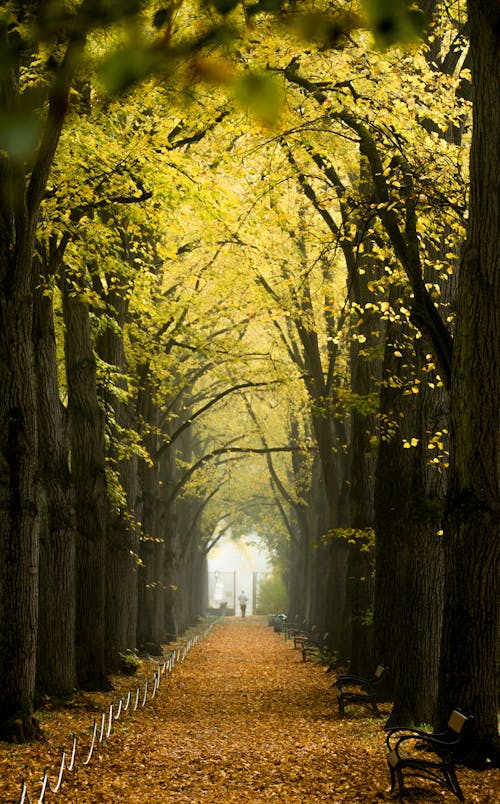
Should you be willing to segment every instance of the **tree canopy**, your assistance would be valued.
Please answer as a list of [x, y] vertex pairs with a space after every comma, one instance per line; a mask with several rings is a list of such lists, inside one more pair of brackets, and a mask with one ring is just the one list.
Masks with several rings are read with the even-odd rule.
[[[498, 9], [459, 2], [288, 2], [274, 1], [84, 2], [4, 3], [1, 14], [0, 156], [1, 464], [0, 677], [0, 734], [21, 739], [38, 733], [32, 716], [35, 688], [62, 695], [77, 684], [103, 687], [122, 650], [162, 644], [204, 609], [205, 558], [220, 533], [259, 533], [284, 575], [292, 614], [328, 630], [333, 649], [364, 667], [383, 659], [393, 667], [394, 718], [443, 723], [458, 704], [478, 716], [478, 754], [497, 761], [498, 403], [498, 321], [498, 222], [484, 196], [493, 193], [499, 153], [487, 119], [500, 108], [498, 65], [491, 56], [498, 39]], [[390, 623], [405, 631], [406, 607], [414, 609], [408, 639], [426, 623], [407, 677], [408, 648], [392, 644]], [[58, 631], [66, 671], [58, 671], [47, 637], [62, 615], [67, 627]], [[56, 577], [66, 586], [59, 601], [52, 591]], [[459, 656], [465, 655], [471, 672], [461, 675]]]

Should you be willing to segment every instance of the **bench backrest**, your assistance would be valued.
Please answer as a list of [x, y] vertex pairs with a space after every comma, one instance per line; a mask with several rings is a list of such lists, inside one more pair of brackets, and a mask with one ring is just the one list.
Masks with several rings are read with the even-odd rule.
[[454, 732], [458, 735], [460, 734], [465, 723], [467, 722], [468, 718], [457, 710], [453, 710], [449, 719], [448, 724], [448, 728]]

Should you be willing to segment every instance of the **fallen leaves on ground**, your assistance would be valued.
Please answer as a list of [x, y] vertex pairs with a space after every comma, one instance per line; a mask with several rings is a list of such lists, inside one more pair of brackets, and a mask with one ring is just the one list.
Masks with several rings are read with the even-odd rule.
[[[362, 710], [354, 710], [344, 719], [339, 719], [331, 676], [312, 662], [303, 663], [299, 652], [258, 618], [243, 619], [229, 618], [215, 627], [163, 681], [156, 697], [139, 710], [118, 720], [108, 741], [100, 745], [88, 766], [77, 763], [75, 771], [65, 776], [60, 794], [47, 794], [45, 802], [89, 804], [144, 804], [249, 802], [286, 802], [290, 804], [325, 801], [374, 803], [395, 798], [388, 791], [389, 777], [385, 760], [383, 718], [370, 717]], [[47, 706], [39, 713], [47, 740], [31, 747], [0, 744], [0, 804], [19, 802], [20, 778], [25, 774], [32, 801], [37, 801], [44, 767], [49, 766], [52, 784], [56, 780], [63, 742], [70, 746], [70, 733], [89, 734], [94, 714], [104, 708], [133, 682], [120, 678], [113, 696], [95, 693], [78, 696], [72, 708], [54, 709]], [[458, 774], [467, 801], [482, 804], [498, 803], [500, 770], [480, 773], [460, 768]], [[412, 803], [457, 802], [455, 796], [425, 782], [406, 799]]]

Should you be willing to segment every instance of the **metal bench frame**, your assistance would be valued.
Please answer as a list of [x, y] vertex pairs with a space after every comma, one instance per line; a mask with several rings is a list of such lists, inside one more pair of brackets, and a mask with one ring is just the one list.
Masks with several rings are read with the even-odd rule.
[[308, 657], [315, 657], [321, 659], [322, 657], [325, 661], [329, 661], [333, 653], [330, 649], [328, 642], [329, 638], [328, 631], [320, 638], [311, 637], [303, 642], [301, 648], [303, 661], [306, 662]]
[[454, 794], [461, 801], [465, 800], [455, 772], [456, 751], [463, 738], [464, 727], [471, 719], [462, 714], [459, 710], [454, 710], [449, 718], [447, 730], [439, 734], [433, 734], [429, 732], [401, 727], [390, 728], [386, 738], [386, 745], [388, 750], [387, 759], [391, 781], [391, 793], [399, 784], [399, 798], [403, 797], [405, 790], [405, 778], [418, 778], [433, 781]]
[[380, 715], [377, 704], [377, 696], [378, 688], [383, 677], [387, 673], [388, 669], [385, 665], [379, 664], [372, 677], [367, 679], [354, 675], [342, 675], [337, 678], [333, 685], [337, 690], [339, 713], [342, 718], [345, 713], [345, 705], [356, 704], [369, 708], [375, 715]]

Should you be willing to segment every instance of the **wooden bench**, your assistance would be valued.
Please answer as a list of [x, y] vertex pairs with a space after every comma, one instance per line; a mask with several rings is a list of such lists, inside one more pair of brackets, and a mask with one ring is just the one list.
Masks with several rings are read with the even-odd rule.
[[297, 616], [293, 622], [294, 623], [287, 622], [286, 626], [285, 635], [286, 640], [293, 639], [296, 635], [305, 634], [309, 631], [309, 627], [305, 621], [300, 622]]
[[336, 654], [330, 647], [328, 642], [329, 638], [329, 633], [325, 633], [319, 638], [311, 638], [304, 640], [301, 647], [302, 657], [304, 663], [309, 658], [313, 657], [327, 664]]
[[387, 673], [388, 669], [385, 665], [378, 665], [372, 677], [367, 679], [359, 676], [346, 674], [338, 677], [332, 686], [337, 688], [339, 711], [340, 717], [344, 716], [346, 705], [357, 704], [368, 708], [372, 710], [374, 714], [380, 715], [377, 704], [377, 696], [378, 688], [383, 677]]
[[451, 714], [446, 732], [436, 734], [411, 728], [397, 727], [389, 729], [386, 739], [386, 745], [388, 750], [387, 759], [391, 780], [391, 793], [398, 782], [399, 788], [399, 798], [403, 797], [405, 790], [404, 784], [405, 778], [412, 777], [434, 781], [451, 792], [461, 801], [465, 800], [456, 775], [455, 766], [457, 749], [463, 739], [464, 727], [472, 720], [455, 709]]
[[296, 632], [293, 636], [293, 645], [294, 649], [301, 648], [306, 642], [315, 641], [318, 637], [318, 629], [314, 624], [310, 629], [304, 628], [301, 632]]

